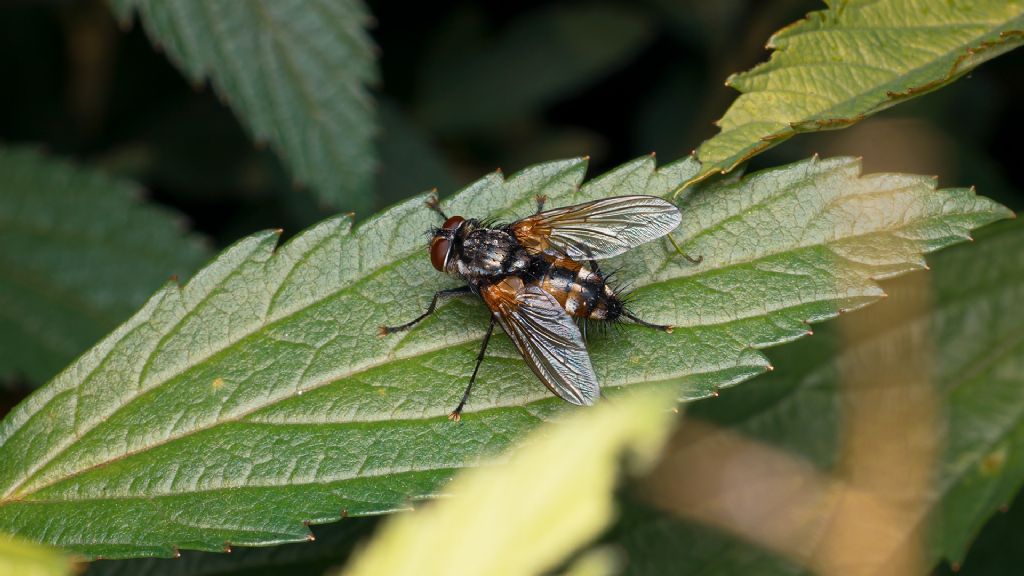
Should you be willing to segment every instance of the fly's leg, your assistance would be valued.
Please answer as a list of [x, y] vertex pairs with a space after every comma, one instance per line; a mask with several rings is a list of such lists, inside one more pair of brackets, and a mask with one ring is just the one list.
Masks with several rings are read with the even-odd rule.
[[684, 257], [688, 261], [692, 264], [696, 265], [701, 263], [703, 260], [703, 256], [699, 256], [695, 258], [690, 256], [683, 251], [682, 250], [675, 241], [670, 234], [667, 237], [675, 249], [677, 253]]
[[485, 335], [477, 358], [475, 367], [461, 400], [455, 410], [450, 413], [448, 419], [458, 422], [461, 418], [461, 413], [470, 395], [471, 389], [475, 381], [479, 369], [485, 356], [486, 350], [495, 325], [495, 320], [492, 315], [488, 329]]
[[436, 195], [432, 195], [426, 202], [426, 204], [429, 208], [437, 213], [441, 216], [442, 220], [447, 220], [446, 214], [441, 210], [438, 199]]
[[382, 336], [409, 329], [433, 313], [435, 310], [439, 300], [443, 298], [468, 294], [471, 292], [469, 285], [462, 287], [438, 291], [434, 295], [432, 300], [429, 306], [425, 312], [411, 321], [401, 325], [395, 326], [380, 326], [378, 335]]
[[546, 196], [542, 194], [538, 194], [535, 198], [536, 202], [536, 210], [535, 214], [541, 213], [544, 209], [545, 204], [547, 200]]
[[663, 331], [667, 333], [672, 333], [674, 327], [670, 325], [661, 325], [648, 322], [624, 310], [621, 315], [635, 322], [634, 323], [651, 328]]

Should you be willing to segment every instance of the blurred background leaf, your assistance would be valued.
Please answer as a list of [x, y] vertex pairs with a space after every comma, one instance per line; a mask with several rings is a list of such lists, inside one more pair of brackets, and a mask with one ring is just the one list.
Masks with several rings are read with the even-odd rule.
[[325, 203], [342, 209], [364, 209], [373, 206], [371, 187], [375, 157], [372, 141], [376, 126], [373, 102], [365, 87], [378, 78], [373, 44], [364, 29], [370, 18], [361, 0], [245, 2], [226, 0], [110, 0], [122, 22], [130, 22], [134, 9], [155, 43], [196, 83], [209, 78], [217, 91], [238, 114], [258, 142], [267, 141], [280, 152], [298, 181], [311, 186]]
[[142, 190], [133, 184], [23, 148], [0, 148], [0, 246], [0, 372], [0, 376], [18, 374], [40, 385], [128, 317], [161, 285], [174, 275], [189, 276], [210, 254], [200, 237], [186, 232], [184, 217], [169, 210], [144, 204]]
[[[927, 277], [916, 274], [886, 283], [888, 300], [849, 317], [861, 330], [853, 339], [842, 323], [823, 325], [814, 337], [771, 353], [776, 371], [739, 390], [726, 390], [716, 401], [694, 404], [687, 419], [711, 423], [799, 457], [816, 470], [840, 472], [849, 465], [842, 446], [851, 439], [843, 423], [851, 418], [849, 406], [860, 398], [882, 399], [870, 385], [844, 389], [840, 382], [895, 360], [906, 363], [908, 346], [934, 346], [932, 382], [938, 401], [936, 437], [942, 440], [933, 488], [917, 494], [928, 507], [913, 529], [922, 529], [926, 567], [947, 559], [959, 566], [983, 523], [998, 509], [1006, 509], [1024, 479], [1024, 311], [1012, 304], [1024, 298], [1024, 227], [1019, 220], [994, 226], [979, 233], [978, 243], [941, 252], [932, 259], [933, 271]], [[608, 539], [625, 547], [633, 574], [663, 574], [672, 566], [684, 565], [702, 574], [807, 574], [794, 559], [784, 559], [731, 535], [707, 528], [635, 501]], [[730, 501], [737, 507], [746, 498], [759, 495], [759, 506], [787, 512], [763, 517], [759, 529], [777, 533], [798, 514], [794, 498], [813, 492], [766, 457], [721, 451], [722, 462], [741, 462], [745, 487], [730, 491], [726, 486], [714, 489], [680, 478], [676, 486], [712, 506]], [[696, 441], [709, 439], [685, 424], [677, 434], [680, 462], [670, 456], [659, 473], [668, 481], [668, 469], [690, 463]], [[899, 451], [915, 442], [906, 421], [878, 430]], [[826, 555], [820, 535], [802, 534], [801, 543]], [[883, 452], [877, 449], [857, 465], [870, 471]], [[870, 528], [896, 542], [891, 526], [874, 526]], [[929, 292], [933, 307], [908, 310], [908, 304], [928, 299]], [[889, 474], [907, 484], [907, 474], [892, 469], [872, 472]], [[822, 509], [819, 513], [833, 523], [839, 510]], [[857, 551], [863, 563], [873, 556], [869, 548]], [[894, 394], [912, 383], [895, 381]], [[704, 459], [704, 467], [715, 468], [712, 457]], [[990, 564], [999, 562], [983, 551]], [[650, 489], [640, 495], [650, 500]]]
[[544, 6], [506, 24], [496, 31], [483, 18], [479, 9], [470, 5], [453, 15], [423, 64], [419, 83], [420, 113], [431, 130], [439, 133], [486, 132], [504, 124], [514, 124], [535, 118], [540, 111], [558, 99], [583, 91], [589, 84], [622, 66], [638, 53], [650, 37], [650, 25], [644, 12], [624, 5], [576, 3]]

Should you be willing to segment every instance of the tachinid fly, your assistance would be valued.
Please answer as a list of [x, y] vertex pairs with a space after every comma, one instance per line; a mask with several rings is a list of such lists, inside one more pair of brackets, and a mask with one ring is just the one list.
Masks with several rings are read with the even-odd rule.
[[592, 405], [601, 393], [580, 329], [574, 319], [614, 321], [624, 318], [645, 326], [671, 332], [671, 326], [648, 323], [627, 311], [618, 293], [608, 284], [595, 261], [616, 256], [632, 248], [671, 233], [682, 219], [675, 205], [654, 196], [631, 195], [614, 197], [543, 212], [544, 197], [537, 198], [537, 213], [507, 225], [496, 226], [459, 216], [446, 217], [434, 198], [427, 204], [445, 220], [442, 226], [434, 230], [428, 251], [434, 268], [465, 280], [466, 286], [436, 292], [425, 313], [403, 325], [380, 328], [381, 336], [408, 329], [433, 313], [440, 298], [473, 293], [480, 296], [493, 313], [471, 377], [460, 402], [448, 418], [458, 420], [470, 394], [495, 324], [499, 323], [538, 378], [557, 396], [576, 405]]

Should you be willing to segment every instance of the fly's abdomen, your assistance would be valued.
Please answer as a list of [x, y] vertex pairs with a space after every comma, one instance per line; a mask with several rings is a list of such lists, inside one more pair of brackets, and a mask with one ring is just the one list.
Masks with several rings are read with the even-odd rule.
[[622, 304], [618, 296], [599, 274], [570, 259], [561, 258], [554, 261], [541, 279], [541, 287], [556, 298], [569, 315], [575, 318], [582, 318], [611, 321], [616, 319], [622, 314]]

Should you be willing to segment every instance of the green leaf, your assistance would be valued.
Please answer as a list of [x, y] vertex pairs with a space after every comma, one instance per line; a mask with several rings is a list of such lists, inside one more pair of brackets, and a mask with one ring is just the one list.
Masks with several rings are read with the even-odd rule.
[[140, 203], [141, 191], [134, 185], [21, 148], [0, 148], [0, 265], [0, 375], [19, 371], [35, 382], [43, 382], [132, 314], [156, 288], [174, 274], [189, 275], [209, 254], [197, 237], [186, 234], [179, 215]]
[[[165, 286], [132, 318], [9, 414], [0, 427], [0, 528], [85, 553], [110, 557], [173, 554], [175, 547], [220, 551], [227, 542], [244, 545], [300, 540], [309, 535], [305, 524], [402, 509], [407, 500], [433, 496], [456, 471], [510, 446], [527, 430], [569, 408], [540, 385], [503, 335], [494, 339], [461, 425], [446, 420], [470, 374], [489, 313], [477, 299], [455, 299], [409, 333], [379, 339], [378, 325], [406, 320], [423, 311], [434, 291], [457, 284], [430, 267], [423, 232], [438, 222], [420, 195], [351, 229], [348, 216], [327, 220], [276, 249], [276, 233], [255, 234], [229, 248], [184, 286]], [[632, 325], [619, 325], [614, 338], [593, 338], [589, 346], [598, 376], [607, 391], [644, 382], [673, 386], [681, 399], [702, 398], [768, 369], [760, 348], [807, 334], [806, 320], [821, 320], [880, 298], [882, 291], [871, 279], [923, 267], [921, 254], [964, 239], [971, 228], [1008, 215], [1008, 210], [965, 189], [936, 190], [934, 179], [896, 174], [860, 175], [856, 159], [840, 158], [804, 162], [698, 188], [681, 205], [685, 218], [675, 237], [690, 254], [704, 256], [702, 265], [691, 265], [661, 240], [604, 264], [634, 287], [630, 305], [638, 315], [679, 326], [671, 335]], [[620, 194], [670, 195], [699, 169], [691, 158], [656, 169], [654, 157], [642, 157], [580, 187], [587, 163], [578, 159], [536, 165], [506, 179], [499, 172], [482, 178], [443, 204], [447, 213], [508, 219], [533, 213], [535, 194], [547, 194], [551, 207]]]
[[648, 466], [660, 451], [674, 419], [671, 411], [672, 395], [656, 390], [578, 413], [562, 422], [550, 424], [535, 431], [506, 464], [469, 470], [459, 476], [445, 489], [455, 497], [422, 507], [417, 513], [393, 516], [364, 550], [357, 554], [343, 573], [350, 576], [451, 574], [453, 561], [464, 574], [543, 574], [563, 563], [571, 554], [599, 535], [613, 519], [613, 494], [623, 456], [632, 456], [634, 468]]
[[758, 153], [798, 133], [841, 128], [898, 103], [947, 85], [987, 60], [1020, 46], [1024, 39], [1024, 0], [961, 0], [946, 2], [927, 0], [831, 0], [828, 9], [810, 13], [805, 19], [776, 32], [766, 46], [774, 51], [770, 60], [748, 71], [731, 76], [726, 82], [742, 93], [718, 122], [721, 132], [698, 147], [697, 158], [704, 164], [694, 181], [729, 170]]
[[[725, 392], [717, 401], [694, 405], [687, 417], [715, 422], [806, 459], [822, 471], [850, 466], [840, 461], [844, 407], [851, 403], [851, 392], [870, 399], [881, 397], [869, 387], [844, 392], [839, 381], [861, 368], [865, 358], [878, 358], [878, 351], [906, 349], [906, 342], [933, 342], [932, 381], [938, 396], [937, 429], [944, 431], [945, 443], [938, 456], [925, 520], [924, 560], [929, 567], [943, 559], [961, 563], [971, 542], [983, 524], [997, 509], [1009, 503], [1024, 481], [1024, 310], [1017, 304], [1024, 299], [1024, 223], [1018, 220], [997, 225], [981, 233], [977, 243], [948, 250], [934, 257], [930, 281], [932, 306], [910, 315], [900, 310], [908, 303], [928, 298], [918, 280], [906, 278], [885, 285], [891, 298], [858, 314], [862, 322], [878, 326], [852, 343], [832, 325], [824, 326], [811, 338], [772, 354], [777, 370], [741, 390]], [[791, 574], [804, 572], [793, 564], [743, 542], [642, 506], [629, 508], [612, 539], [627, 548], [633, 574], [659, 574], [674, 566], [684, 565], [703, 574], [746, 574], [756, 565], [760, 574]], [[883, 431], [894, 438], [908, 438], [907, 428]], [[895, 534], [890, 527], [878, 527], [894, 540], [909, 534]]]
[[73, 561], [66, 555], [53, 549], [0, 534], [0, 574], [14, 576], [61, 576], [70, 575], [75, 573]]
[[651, 24], [641, 11], [627, 5], [555, 4], [527, 12], [495, 35], [470, 15], [458, 19], [437, 35], [439, 45], [429, 55], [422, 74], [420, 111], [424, 119], [437, 130], [452, 132], [479, 131], [483, 128], [513, 124], [561, 98], [575, 93], [628, 62], [649, 41]]
[[377, 518], [350, 518], [333, 524], [315, 527], [316, 541], [285, 544], [275, 546], [232, 549], [230, 554], [210, 552], [185, 551], [177, 558], [140, 558], [121, 560], [101, 560], [90, 563], [83, 576], [273, 576], [280, 574], [319, 575], [346, 561], [353, 549], [372, 533], [374, 527], [379, 523]]
[[299, 181], [311, 185], [326, 203], [348, 209], [364, 209], [372, 206], [371, 188], [375, 158], [371, 143], [375, 132], [373, 102], [365, 86], [377, 80], [374, 47], [364, 28], [370, 17], [360, 0], [265, 1], [201, 0], [110, 0], [119, 18], [128, 23], [135, 8], [150, 37], [187, 76], [198, 84], [208, 77], [218, 93], [233, 108], [257, 141], [268, 141], [281, 154]]

